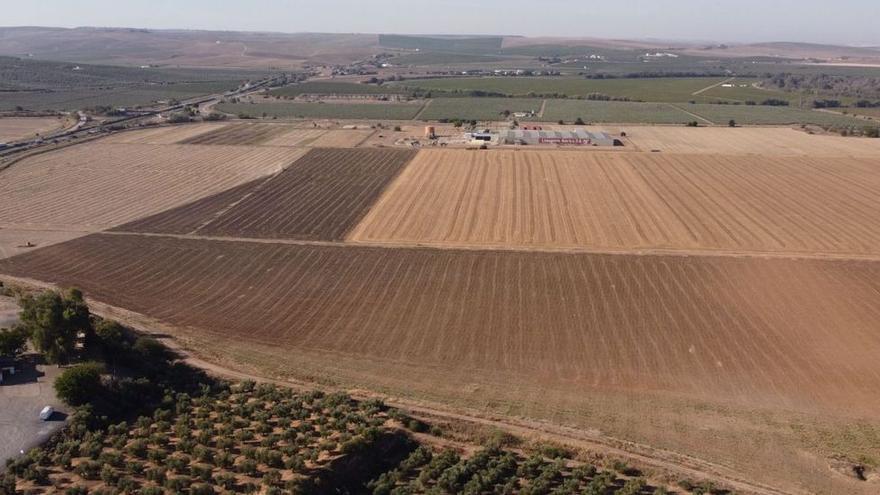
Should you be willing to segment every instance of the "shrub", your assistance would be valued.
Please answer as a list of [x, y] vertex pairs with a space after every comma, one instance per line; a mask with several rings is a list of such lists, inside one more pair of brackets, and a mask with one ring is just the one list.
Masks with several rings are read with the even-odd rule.
[[178, 477], [168, 478], [165, 482], [165, 487], [173, 492], [178, 494], [183, 493], [190, 487], [191, 483], [191, 478], [187, 476], [176, 476]]
[[149, 486], [143, 487], [140, 491], [140, 495], [164, 495], [165, 491], [164, 489], [158, 486]]
[[59, 398], [67, 404], [73, 406], [79, 406], [90, 402], [96, 398], [101, 392], [102, 388], [101, 379], [101, 375], [104, 369], [100, 363], [87, 363], [79, 364], [65, 370], [56, 380], [54, 386], [56, 392]]
[[192, 486], [190, 490], [190, 495], [212, 495], [215, 493], [214, 489], [210, 484], [204, 483], [199, 483]]
[[64, 491], [65, 495], [88, 495], [88, 488], [81, 486], [77, 485], [75, 486], [69, 487]]
[[76, 474], [87, 480], [96, 480], [98, 479], [102, 469], [102, 465], [96, 461], [90, 460], [85, 460], [78, 465], [75, 470]]

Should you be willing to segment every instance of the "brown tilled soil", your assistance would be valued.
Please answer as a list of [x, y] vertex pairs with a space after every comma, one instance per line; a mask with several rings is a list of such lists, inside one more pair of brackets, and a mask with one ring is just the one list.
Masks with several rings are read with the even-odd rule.
[[873, 415], [880, 411], [879, 383], [880, 263], [872, 262], [666, 256], [636, 256], [368, 248], [324, 245], [234, 242], [118, 234], [97, 234], [0, 262], [2, 272], [80, 287], [93, 297], [183, 327], [194, 327], [251, 342], [413, 364], [431, 368], [510, 373], [524, 380], [614, 390], [650, 390], [752, 405], [805, 410], [836, 410]]
[[[416, 153], [407, 150], [339, 149], [313, 149], [283, 172], [267, 181], [256, 191], [197, 229], [198, 235], [237, 237], [289, 239], [341, 240], [352, 227], [359, 222], [388, 184]], [[164, 217], [151, 222], [165, 222]]]
[[189, 234], [193, 233], [251, 194], [259, 187], [274, 176], [269, 176], [256, 179], [213, 195], [113, 228], [111, 231], [176, 234]]
[[876, 158], [835, 158], [719, 156], [551, 151], [507, 151], [423, 150], [391, 186], [348, 239], [358, 242], [427, 244], [447, 246], [510, 246], [548, 248], [571, 247], [615, 249], [695, 249], [762, 252], [880, 254], [880, 161]]
[[289, 130], [286, 126], [271, 124], [234, 124], [221, 127], [214, 131], [178, 141], [181, 144], [220, 145], [257, 145], [271, 140], [283, 134]]

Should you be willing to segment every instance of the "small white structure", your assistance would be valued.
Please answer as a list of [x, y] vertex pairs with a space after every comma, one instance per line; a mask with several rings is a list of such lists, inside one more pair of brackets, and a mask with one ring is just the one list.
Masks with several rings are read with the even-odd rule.
[[47, 405], [43, 408], [39, 414], [39, 418], [43, 421], [47, 421], [51, 418], [54, 413], [55, 412], [53, 407]]

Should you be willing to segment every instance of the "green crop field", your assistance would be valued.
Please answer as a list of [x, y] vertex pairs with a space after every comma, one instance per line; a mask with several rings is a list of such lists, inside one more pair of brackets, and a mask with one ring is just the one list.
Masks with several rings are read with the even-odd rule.
[[694, 96], [693, 93], [724, 80], [723, 78], [652, 78], [588, 79], [577, 77], [485, 77], [481, 78], [456, 78], [412, 80], [399, 83], [407, 86], [434, 90], [466, 93], [472, 91], [482, 91], [499, 93], [511, 96], [536, 96], [564, 95], [570, 97], [585, 97], [592, 93], [599, 93], [613, 97], [628, 98], [632, 100], [658, 102], [687, 102], [693, 100], [707, 100], [702, 96]]
[[706, 91], [700, 94], [700, 98], [691, 98], [699, 103], [720, 101], [744, 103], [747, 101], [752, 101], [758, 103], [768, 99], [779, 99], [788, 101], [793, 104], [797, 103], [799, 99], [799, 95], [795, 93], [785, 92], [777, 90], [756, 88], [751, 85], [757, 81], [756, 79], [748, 79], [738, 78], [730, 82], [735, 87], [723, 87], [719, 86]]
[[835, 126], [866, 126], [866, 121], [852, 117], [830, 113], [789, 107], [782, 107], [735, 105], [688, 104], [680, 107], [686, 110], [701, 116], [717, 124], [725, 124], [731, 120], [735, 120], [739, 124], [764, 125], [808, 124]]
[[425, 109], [420, 118], [427, 120], [454, 119], [473, 120], [504, 120], [502, 113], [506, 110], [512, 113], [519, 112], [539, 111], [543, 100], [532, 98], [437, 98]]
[[491, 63], [517, 59], [510, 57], [505, 57], [494, 55], [487, 55], [460, 53], [434, 52], [421, 52], [406, 54], [393, 58], [391, 62], [395, 65], [416, 65], [420, 66], [433, 65], [463, 64], [482, 63]]
[[254, 104], [240, 103], [236, 104], [226, 103], [217, 106], [218, 111], [239, 115], [244, 115], [256, 118], [262, 117], [293, 118], [323, 118], [356, 119], [407, 120], [413, 119], [423, 106], [418, 104], [395, 104], [391, 103], [359, 104], [303, 103], [294, 103], [272, 103]]
[[319, 94], [323, 95], [342, 94], [393, 94], [403, 92], [403, 88], [398, 86], [386, 85], [373, 85], [348, 82], [330, 81], [313, 81], [288, 86], [272, 90], [269, 94], [279, 97], [295, 97], [302, 94]]
[[551, 122], [561, 120], [567, 123], [571, 123], [580, 118], [589, 123], [632, 123], [671, 124], [684, 123], [694, 120], [693, 117], [669, 104], [661, 103], [613, 102], [573, 100], [547, 100], [545, 111], [541, 120]]

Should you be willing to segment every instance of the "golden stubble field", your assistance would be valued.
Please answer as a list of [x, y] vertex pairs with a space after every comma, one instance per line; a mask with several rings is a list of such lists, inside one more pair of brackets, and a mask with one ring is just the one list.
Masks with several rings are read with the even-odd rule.
[[652, 249], [880, 255], [880, 158], [751, 157], [738, 155], [706, 155], [540, 151], [508, 151], [424, 150], [389, 188], [360, 225], [348, 236], [351, 242], [548, 249], [571, 248], [620, 251]]

